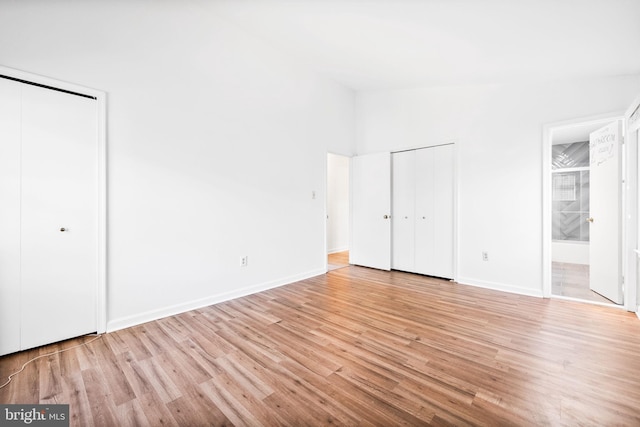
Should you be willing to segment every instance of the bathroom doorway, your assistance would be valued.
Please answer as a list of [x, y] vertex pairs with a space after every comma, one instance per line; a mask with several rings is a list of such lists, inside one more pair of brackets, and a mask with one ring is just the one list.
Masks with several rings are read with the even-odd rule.
[[623, 305], [621, 252], [622, 246], [622, 147], [622, 117], [607, 117], [601, 119], [580, 121], [549, 127], [548, 132], [547, 180], [545, 191], [550, 217], [550, 226], [545, 229], [545, 239], [549, 239], [551, 283], [550, 292], [552, 296], [607, 305]]

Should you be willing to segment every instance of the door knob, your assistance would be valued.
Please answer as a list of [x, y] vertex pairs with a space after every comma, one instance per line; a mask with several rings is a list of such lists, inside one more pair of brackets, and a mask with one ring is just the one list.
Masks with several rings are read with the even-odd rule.
[[388, 215], [384, 215], [383, 217], [384, 219], [388, 219], [392, 216]]
[[61, 229], [60, 227], [60, 232], [64, 232], [68, 230], [67, 229], [63, 227]]
[[594, 222], [594, 218], [592, 217], [590, 217], [586, 219], [586, 221], [592, 223]]

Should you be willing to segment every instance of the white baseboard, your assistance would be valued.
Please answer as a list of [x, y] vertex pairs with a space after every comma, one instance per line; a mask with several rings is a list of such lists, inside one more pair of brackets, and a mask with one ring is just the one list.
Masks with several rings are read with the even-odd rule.
[[347, 247], [336, 248], [330, 249], [328, 250], [327, 254], [331, 254], [336, 253], [347, 251], [349, 250], [349, 249], [348, 245]]
[[252, 294], [285, 285], [327, 273], [325, 269], [318, 269], [292, 276], [247, 287], [241, 289], [210, 296], [203, 298], [167, 307], [117, 319], [111, 320], [107, 322], [107, 332], [112, 332], [166, 317], [178, 314]]
[[499, 291], [512, 293], [516, 294], [537, 297], [543, 298], [543, 294], [542, 289], [534, 289], [524, 288], [506, 284], [486, 281], [463, 277], [458, 277], [457, 283]]

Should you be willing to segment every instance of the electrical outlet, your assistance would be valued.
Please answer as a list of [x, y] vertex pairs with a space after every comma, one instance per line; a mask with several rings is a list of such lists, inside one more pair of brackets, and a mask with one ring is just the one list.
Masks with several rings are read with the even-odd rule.
[[247, 257], [246, 255], [241, 257], [241, 261], [240, 266], [242, 267], [246, 267], [248, 264], [248, 255]]
[[488, 256], [488, 252], [483, 251], [482, 254], [482, 259], [483, 261], [487, 261], [489, 260]]

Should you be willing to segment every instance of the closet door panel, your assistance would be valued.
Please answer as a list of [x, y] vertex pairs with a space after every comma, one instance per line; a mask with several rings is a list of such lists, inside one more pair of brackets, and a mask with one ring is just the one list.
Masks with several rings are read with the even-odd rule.
[[392, 157], [392, 269], [414, 272], [415, 218], [415, 151], [395, 152]]
[[21, 85], [16, 82], [0, 78], [0, 355], [20, 351], [20, 218], [20, 97]]
[[432, 275], [440, 277], [453, 278], [453, 257], [454, 201], [453, 168], [454, 164], [453, 153], [453, 145], [445, 145], [433, 148], [434, 160], [434, 193], [433, 191], [434, 201], [433, 217], [435, 226], [433, 232], [434, 250]]
[[97, 223], [97, 120], [95, 100], [27, 85], [23, 88], [22, 129], [22, 288], [22, 348], [29, 348], [96, 331], [97, 245], [98, 228]]
[[434, 240], [435, 236], [434, 197], [434, 166], [435, 160], [433, 148], [416, 150], [416, 205], [415, 258], [415, 272], [422, 274], [433, 275], [435, 268], [435, 251]]

